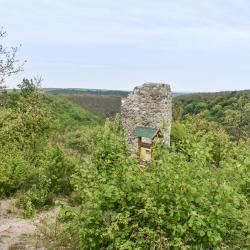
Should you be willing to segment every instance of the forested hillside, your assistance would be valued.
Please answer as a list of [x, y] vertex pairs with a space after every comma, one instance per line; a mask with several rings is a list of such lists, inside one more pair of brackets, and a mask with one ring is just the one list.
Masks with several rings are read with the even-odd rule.
[[[114, 117], [116, 113], [119, 113], [121, 109], [121, 97], [127, 96], [130, 92], [129, 91], [107, 90], [102, 90], [80, 89], [44, 89], [44, 91], [50, 94], [59, 96], [65, 98], [90, 111], [94, 113], [103, 118], [108, 117]], [[174, 97], [179, 96], [185, 94], [176, 92], [172, 94]]]
[[243, 91], [222, 92], [212, 93], [198, 93], [179, 96], [174, 98], [174, 120], [181, 120], [189, 115], [196, 115], [198, 114], [205, 119], [209, 121], [217, 122], [222, 125], [233, 139], [238, 140], [242, 138], [250, 138], [250, 90]]
[[114, 117], [116, 113], [119, 113], [121, 109], [121, 97], [117, 96], [96, 95], [80, 94], [60, 94], [59, 96], [63, 98], [67, 99], [74, 103], [94, 113], [103, 118], [110, 117]]
[[167, 147], [160, 142], [156, 143], [153, 162], [142, 165], [128, 152], [120, 123], [119, 116], [104, 123], [101, 118], [64, 98], [44, 93], [30, 80], [24, 80], [19, 86], [20, 90], [4, 94], [0, 111], [0, 199], [11, 199], [15, 201], [15, 206], [24, 218], [31, 218], [40, 211], [60, 205], [60, 211], [56, 222], [43, 226], [47, 229], [39, 231], [39, 245], [48, 249], [248, 249], [250, 242], [250, 188], [249, 92], [236, 92], [221, 94], [211, 97], [183, 96], [174, 99], [174, 122], [172, 126], [171, 146]]

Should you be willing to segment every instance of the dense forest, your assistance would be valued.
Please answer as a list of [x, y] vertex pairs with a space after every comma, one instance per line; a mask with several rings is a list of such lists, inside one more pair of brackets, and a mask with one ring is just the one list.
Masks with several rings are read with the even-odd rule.
[[250, 138], [250, 90], [246, 90], [244, 91], [238, 91], [210, 93], [198, 93], [179, 96], [174, 99], [175, 104], [174, 113], [174, 119], [178, 121], [189, 115], [199, 115], [206, 120], [216, 122], [222, 125], [232, 139], [236, 140], [240, 140], [242, 138]]
[[240, 92], [220, 93], [208, 96], [204, 94], [179, 96], [174, 98], [174, 121], [172, 127], [171, 146], [167, 147], [159, 141], [155, 145], [153, 162], [142, 165], [128, 153], [120, 122], [119, 115], [105, 121], [102, 116], [98, 116], [70, 101], [68, 97], [48, 94], [39, 89], [35, 81], [24, 79], [19, 86], [20, 91], [3, 92], [1, 96], [0, 123], [0, 199], [12, 199], [24, 218], [31, 218], [41, 211], [50, 209], [58, 205], [60, 209], [54, 228], [51, 224], [46, 233], [41, 232], [41, 244], [48, 249], [248, 249], [250, 242], [250, 142], [249, 136], [250, 98], [250, 91]]

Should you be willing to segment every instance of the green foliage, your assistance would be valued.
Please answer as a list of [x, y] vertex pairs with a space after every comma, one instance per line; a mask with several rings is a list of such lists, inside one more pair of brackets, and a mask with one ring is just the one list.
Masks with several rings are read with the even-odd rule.
[[207, 98], [189, 99], [176, 99], [174, 113], [176, 120], [172, 126], [171, 143], [169, 148], [157, 141], [153, 150], [154, 160], [142, 166], [127, 151], [126, 144], [118, 115], [113, 121], [107, 120], [104, 126], [99, 126], [100, 119], [82, 108], [59, 97], [44, 95], [32, 81], [24, 80], [19, 90], [7, 94], [5, 107], [0, 109], [0, 197], [16, 195], [24, 209], [24, 217], [32, 217], [40, 209], [53, 205], [58, 197], [69, 197], [68, 202], [60, 203], [62, 207], [59, 217], [63, 230], [51, 248], [67, 247], [74, 249], [247, 249], [250, 244], [250, 166], [249, 115], [249, 93], [228, 93]]
[[[249, 244], [250, 227], [248, 186], [249, 182], [249, 142], [234, 143], [229, 141], [228, 137], [222, 128], [216, 123], [210, 123], [205, 120], [190, 117], [186, 124], [176, 126], [174, 138], [175, 144], [169, 153], [162, 144], [157, 144], [154, 153], [155, 160], [147, 167], [140, 167], [134, 159], [127, 156], [124, 140], [116, 120], [115, 125], [108, 121], [103, 130], [98, 134], [96, 146], [89, 164], [79, 169], [77, 173], [72, 176], [72, 182], [81, 199], [82, 205], [77, 209], [64, 208], [61, 214], [61, 219], [68, 222], [64, 236], [73, 237], [73, 247], [83, 249], [222, 249], [246, 249]], [[220, 153], [219, 158], [217, 154], [218, 148]], [[225, 156], [230, 152], [231, 157]], [[241, 156], [237, 155], [242, 150]]]
[[111, 96], [99, 95], [79, 94], [65, 94], [59, 96], [72, 102], [75, 103], [80, 106], [87, 110], [94, 113], [103, 118], [110, 117], [114, 117], [115, 115], [116, 114], [120, 112], [121, 108], [121, 97], [119, 96]]
[[35, 209], [38, 208], [43, 208], [41, 207], [52, 205], [53, 201], [53, 193], [51, 193], [49, 188], [51, 183], [47, 176], [44, 174], [42, 168], [41, 170], [39, 169], [35, 177], [36, 181], [36, 182], [32, 184], [32, 185], [28, 191], [22, 195], [20, 197], [21, 204], [24, 210], [24, 216], [28, 217], [32, 217], [35, 213]]
[[25, 78], [20, 86], [20, 93], [15, 92], [7, 96], [5, 107], [0, 109], [0, 148], [1, 146], [0, 159], [1, 192], [0, 196], [7, 196], [13, 194], [17, 191], [27, 191], [32, 184], [33, 174], [35, 173], [35, 169], [40, 163], [44, 148], [46, 146], [51, 129], [51, 116], [49, 107], [44, 102], [43, 97], [40, 93], [37, 87], [32, 80], [27, 80]]
[[25, 154], [25, 158], [29, 161], [34, 162], [37, 160], [37, 156], [47, 141], [51, 127], [52, 120], [51, 119], [51, 112], [49, 107], [44, 103], [43, 96], [39, 92], [33, 81], [24, 79], [20, 86], [21, 90], [18, 96], [14, 95], [14, 100], [10, 94], [5, 109], [0, 110], [1, 121], [0, 128], [0, 146], [21, 151]]
[[29, 163], [25, 160], [20, 152], [12, 151], [8, 152], [1, 152], [0, 155], [0, 197], [9, 196], [16, 192], [16, 191], [24, 189], [27, 185], [26, 182], [30, 179], [32, 174], [30, 170]]
[[184, 122], [180, 123], [174, 123], [171, 135], [172, 149], [179, 153], [183, 153], [188, 161], [199, 160], [202, 165], [206, 166], [209, 164], [209, 166], [218, 167], [222, 158], [223, 151], [225, 147], [229, 142], [229, 137], [225, 131], [222, 126], [217, 123], [213, 122], [209, 122], [198, 115], [193, 117], [189, 116]]
[[61, 148], [57, 146], [56, 148], [49, 151], [45, 166], [43, 170], [43, 172], [47, 179], [50, 183], [49, 187], [49, 191], [50, 193], [59, 194], [64, 194], [64, 195], [68, 194], [72, 191], [72, 187], [70, 183], [70, 179], [71, 175], [75, 172], [76, 164], [76, 162], [66, 155], [62, 148]]
[[74, 172], [79, 159], [75, 158], [75, 152], [60, 145], [71, 131], [81, 126], [94, 125], [99, 122], [97, 117], [71, 103], [56, 97], [46, 96], [38, 90], [38, 85], [32, 80], [25, 79], [19, 86], [20, 91], [15, 91], [8, 93], [4, 108], [0, 108], [0, 197], [9, 196], [17, 193], [25, 210], [25, 216], [32, 216], [34, 213], [34, 209], [52, 204], [55, 196], [60, 195], [68, 195], [72, 190], [72, 186], [70, 183], [70, 177]]
[[96, 141], [98, 132], [99, 131], [103, 129], [102, 126], [93, 126], [92, 127], [88, 126], [82, 126], [77, 129], [66, 134], [65, 141], [66, 146], [79, 152], [81, 156], [85, 156], [90, 154], [92, 151]]
[[175, 121], [182, 121], [186, 116], [199, 114], [208, 121], [212, 121], [220, 123], [226, 130], [234, 140], [240, 140], [240, 138], [250, 138], [250, 91], [236, 91], [232, 92], [204, 93], [191, 94], [179, 96], [174, 98], [174, 108], [173, 112]]
[[[35, 208], [41, 208], [45, 206], [51, 206], [54, 202], [54, 198], [60, 195], [66, 195], [70, 194], [73, 188], [70, 182], [70, 178], [73, 173], [75, 173], [77, 165], [77, 162], [67, 155], [63, 149], [58, 146], [57, 145], [54, 149], [48, 148], [46, 153], [41, 164], [34, 175], [34, 178], [28, 191], [21, 197], [21, 201], [26, 214], [26, 211], [29, 216], [32, 206], [35, 210]], [[33, 213], [30, 214], [33, 215]]]
[[[119, 123], [119, 119], [117, 116], [116, 119], [113, 123], [108, 120], [106, 121], [104, 129], [98, 133], [97, 140], [94, 151], [92, 157], [92, 161], [96, 168], [100, 171], [101, 171], [104, 167], [107, 172], [111, 171], [112, 172], [116, 167], [115, 162], [118, 166], [119, 164], [120, 163], [116, 160], [120, 158], [119, 157], [125, 158], [126, 148], [125, 140], [124, 139], [122, 135], [122, 131]], [[121, 159], [121, 164], [122, 162], [125, 159]]]
[[45, 98], [46, 103], [49, 105], [52, 111], [55, 129], [56, 129], [57, 133], [61, 133], [67, 131], [73, 131], [83, 125], [91, 125], [91, 126], [99, 123], [100, 121], [99, 117], [88, 111], [76, 105], [69, 101], [59, 97], [55, 96], [50, 96], [46, 95]]

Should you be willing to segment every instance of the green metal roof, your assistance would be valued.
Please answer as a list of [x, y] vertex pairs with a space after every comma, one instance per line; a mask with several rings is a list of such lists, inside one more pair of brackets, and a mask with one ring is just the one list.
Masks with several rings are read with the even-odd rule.
[[146, 127], [137, 127], [133, 130], [132, 135], [135, 137], [143, 137], [153, 139], [153, 138], [157, 133], [160, 130], [156, 128]]

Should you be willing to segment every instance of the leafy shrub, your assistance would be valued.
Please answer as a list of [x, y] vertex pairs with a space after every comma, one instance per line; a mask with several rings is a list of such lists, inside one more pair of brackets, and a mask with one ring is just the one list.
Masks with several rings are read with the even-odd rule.
[[37, 169], [34, 182], [30, 189], [23, 195], [21, 196], [21, 200], [24, 208], [29, 215], [32, 207], [35, 208], [41, 208], [45, 206], [49, 206], [53, 204], [54, 198], [58, 195], [68, 195], [72, 190], [72, 186], [70, 182], [70, 176], [74, 173], [76, 168], [76, 164], [64, 152], [58, 145], [54, 149], [48, 148], [47, 153], [44, 160], [41, 166]]
[[[234, 174], [238, 167], [232, 162], [224, 162], [225, 148], [221, 148], [220, 169], [210, 168], [212, 150], [207, 150], [208, 144], [213, 144], [210, 137], [209, 132], [203, 131], [202, 139], [198, 140], [192, 150], [199, 150], [196, 156], [190, 155], [190, 159], [186, 157], [189, 148], [183, 148], [183, 152], [170, 152], [162, 148], [160, 144], [155, 147], [155, 159], [149, 166], [141, 168], [133, 158], [128, 158], [122, 134], [109, 123], [106, 123], [105, 130], [97, 136], [98, 140], [90, 164], [80, 169], [71, 179], [82, 200], [82, 206], [77, 210], [68, 211], [65, 215], [65, 220], [70, 222], [66, 228], [66, 234], [73, 238], [73, 247], [83, 249], [169, 249], [173, 248], [180, 249], [218, 249], [222, 248], [229, 249], [245, 249], [249, 244], [250, 223], [248, 198], [243, 189], [247, 182], [240, 176], [247, 171], [245, 170], [240, 174]], [[246, 169], [248, 163], [240, 157], [235, 161]], [[194, 138], [187, 134], [186, 140]], [[245, 146], [245, 155], [249, 154]], [[202, 123], [196, 125], [202, 128]], [[189, 147], [191, 143], [183, 145]]]
[[50, 193], [56, 194], [62, 194], [66, 195], [70, 193], [72, 191], [72, 187], [70, 182], [70, 178], [73, 173], [75, 172], [76, 165], [75, 161], [70, 158], [63, 150], [63, 149], [56, 145], [55, 149], [53, 149], [49, 150], [48, 156], [46, 160], [46, 164], [42, 170], [47, 179], [50, 181], [49, 185], [49, 189]]
[[229, 142], [229, 137], [225, 131], [222, 126], [217, 123], [213, 122], [209, 122], [203, 118], [199, 115], [195, 116], [189, 116], [181, 123], [174, 123], [172, 131], [171, 136], [172, 149], [176, 150], [176, 152], [183, 153], [188, 161], [192, 161], [194, 160], [198, 161], [206, 167], [208, 163], [211, 166], [219, 167], [222, 157], [223, 151], [225, 147]]
[[27, 188], [27, 183], [29, 183], [29, 181], [32, 175], [32, 170], [28, 162], [25, 160], [20, 152], [16, 151], [15, 152], [11, 151], [11, 152], [0, 153], [0, 197], [13, 195], [16, 191], [21, 190]]
[[78, 129], [78, 130], [70, 132], [66, 135], [66, 146], [73, 149], [77, 151], [82, 155], [87, 155], [91, 153], [97, 138], [98, 130], [102, 130], [102, 127], [100, 126], [93, 126], [91, 127], [87, 126], [83, 126]]

